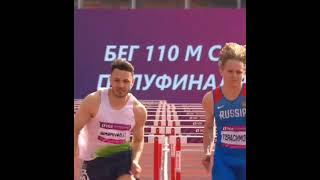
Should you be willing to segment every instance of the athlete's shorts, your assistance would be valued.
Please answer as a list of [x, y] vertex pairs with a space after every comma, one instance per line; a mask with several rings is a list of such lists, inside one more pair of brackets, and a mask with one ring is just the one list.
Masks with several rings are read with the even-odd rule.
[[89, 161], [84, 161], [83, 163], [81, 175], [81, 180], [116, 180], [119, 176], [127, 174], [130, 175], [132, 152], [130, 149], [129, 151], [121, 152], [113, 155], [113, 156], [105, 158], [101, 157], [99, 157], [93, 160]]
[[219, 155], [215, 155], [214, 158], [214, 162], [212, 170], [212, 180], [246, 180], [246, 162], [245, 158], [233, 158], [225, 156]]

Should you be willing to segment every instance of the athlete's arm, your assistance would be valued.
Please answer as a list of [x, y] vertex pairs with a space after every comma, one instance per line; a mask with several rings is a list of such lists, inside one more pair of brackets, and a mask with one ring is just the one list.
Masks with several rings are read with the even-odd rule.
[[212, 154], [213, 144], [213, 129], [214, 125], [213, 118], [214, 117], [213, 112], [213, 98], [212, 91], [208, 92], [207, 92], [203, 98], [202, 102], [202, 106], [205, 112], [205, 122], [203, 134], [203, 144], [204, 156], [202, 160], [202, 162], [206, 170], [209, 172], [210, 164], [210, 158]]
[[141, 156], [143, 150], [144, 142], [144, 128], [147, 117], [147, 111], [145, 107], [140, 103], [138, 103], [134, 105], [134, 106], [135, 126], [134, 126], [132, 134], [133, 134], [132, 145], [132, 168], [131, 170], [134, 176], [138, 177], [140, 172], [141, 172], [141, 168], [139, 165], [140, 156]]
[[81, 130], [85, 125], [86, 124], [90, 121], [91, 117], [93, 117], [96, 107], [99, 102], [98, 101], [100, 96], [99, 96], [98, 92], [96, 92], [90, 94], [86, 97], [84, 99], [80, 105], [80, 106], [74, 117], [74, 161], [75, 165], [74, 170], [76, 178], [77, 179], [79, 179], [80, 171], [80, 161], [78, 157], [79, 156], [78, 147], [78, 137]]
[[214, 125], [213, 116], [213, 101], [212, 92], [208, 92], [203, 98], [202, 103], [203, 108], [205, 112], [205, 122], [203, 136], [203, 143], [204, 153], [207, 154], [211, 154], [213, 142], [213, 129]]

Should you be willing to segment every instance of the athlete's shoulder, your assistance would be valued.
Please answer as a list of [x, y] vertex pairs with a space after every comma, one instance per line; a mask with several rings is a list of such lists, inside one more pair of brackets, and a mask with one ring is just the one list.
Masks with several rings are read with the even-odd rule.
[[133, 104], [134, 110], [141, 111], [146, 111], [146, 109], [144, 105], [132, 94], [130, 93], [131, 96], [133, 100]]
[[216, 95], [221, 93], [221, 86], [220, 86], [216, 87], [216, 88], [209, 91], [204, 95], [203, 100], [204, 102], [204, 100], [208, 101], [212, 101]]
[[100, 90], [95, 91], [90, 93], [84, 98], [83, 103], [87, 103], [91, 104], [99, 102], [100, 100], [101, 93]]
[[213, 91], [212, 96], [214, 103], [216, 103], [221, 102], [219, 101], [223, 99], [222, 88], [222, 86], [220, 86], [216, 87]]
[[213, 96], [213, 91], [212, 90], [207, 92], [206, 93], [203, 97], [202, 102], [203, 103], [209, 101], [211, 101]]
[[203, 109], [207, 112], [211, 112], [211, 109], [213, 105], [213, 95], [212, 91], [210, 91], [206, 93], [203, 97], [202, 101], [202, 105]]
[[139, 111], [137, 112], [143, 111], [141, 112], [146, 112], [147, 111], [146, 108], [138, 99], [134, 98], [133, 102], [134, 110]]
[[99, 106], [100, 102], [100, 96], [98, 91], [96, 91], [88, 94], [82, 101], [79, 108], [78, 112], [86, 112], [90, 114], [92, 115], [90, 116], [94, 116]]
[[133, 105], [133, 110], [136, 120], [137, 123], [138, 121], [142, 124], [144, 124], [147, 118], [147, 109], [145, 107], [139, 100], [135, 99]]

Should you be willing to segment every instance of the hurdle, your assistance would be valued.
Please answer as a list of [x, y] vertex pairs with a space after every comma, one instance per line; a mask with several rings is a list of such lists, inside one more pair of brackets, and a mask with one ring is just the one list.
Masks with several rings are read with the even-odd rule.
[[167, 125], [167, 121], [165, 120], [147, 120], [145, 123], [146, 126], [164, 127]]
[[150, 120], [167, 120], [167, 118], [166, 114], [162, 114], [164, 115], [149, 115], [151, 116], [148, 115], [147, 119]]
[[140, 102], [144, 104], [167, 104], [167, 101], [165, 100], [152, 100], [140, 99]]
[[164, 116], [168, 113], [166, 113], [166, 109], [161, 109], [153, 110], [147, 109], [147, 112], [148, 116]]
[[[144, 137], [145, 143], [153, 143], [154, 150], [153, 151], [153, 169], [154, 175], [153, 173], [154, 180], [156, 180], [169, 179], [165, 176], [167, 176], [167, 161], [166, 163], [167, 157], [167, 152], [170, 150], [166, 147], [168, 146], [167, 140], [168, 141], [166, 136], [164, 135], [145, 135]], [[162, 158], [162, 154], [164, 154], [164, 158]], [[163, 145], [165, 147], [162, 149]], [[164, 153], [161, 152], [164, 151]]]
[[199, 134], [203, 133], [204, 129], [204, 127], [165, 127], [165, 134], [168, 135], [172, 135], [187, 134], [192, 133], [190, 134], [195, 134], [199, 133]]
[[202, 106], [202, 104], [200, 103], [168, 103], [167, 105], [171, 107], [187, 106], [193, 107], [196, 106]]
[[205, 120], [205, 115], [167, 115], [167, 119], [168, 121], [173, 120]]
[[167, 121], [167, 126], [172, 127], [181, 126], [188, 127], [192, 126], [191, 127], [201, 126], [204, 127], [205, 123], [205, 120], [189, 121], [191, 120], [169, 120], [171, 121]]
[[184, 107], [186, 108], [172, 109], [167, 108], [167, 111], [171, 111], [182, 112], [190, 112], [197, 111], [195, 112], [204, 111], [203, 108], [190, 108]]
[[155, 110], [160, 109], [166, 109], [167, 106], [165, 105], [158, 105], [154, 104], [156, 105], [144, 105], [146, 108], [150, 110], [151, 109]]
[[167, 105], [167, 108], [172, 109], [181, 109], [185, 108], [194, 109], [202, 109], [202, 105], [192, 106], [188, 105], [190, 106], [186, 105], [177, 106], [175, 105]]
[[165, 128], [167, 127], [157, 127], [149, 126], [145, 126], [144, 131], [145, 131], [145, 135], [151, 135], [149, 134], [158, 135], [164, 135], [166, 134], [166, 130]]
[[174, 111], [168, 110], [167, 111], [167, 115], [171, 115], [172, 116], [177, 115], [175, 116], [180, 115], [178, 116], [183, 115], [205, 115], [205, 111], [178, 111], [172, 110]]
[[182, 152], [181, 144], [196, 143], [203, 143], [203, 136], [176, 136], [172, 135], [174, 136], [169, 136], [169, 142], [171, 158], [171, 180], [181, 180], [181, 169], [182, 171], [181, 164], [181, 150]]

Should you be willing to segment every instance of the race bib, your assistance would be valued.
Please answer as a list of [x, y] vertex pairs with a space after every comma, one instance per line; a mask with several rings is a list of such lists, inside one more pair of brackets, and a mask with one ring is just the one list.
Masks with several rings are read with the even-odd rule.
[[98, 140], [106, 143], [117, 144], [122, 144], [126, 142], [129, 139], [130, 135], [130, 131], [129, 131], [131, 127], [130, 125], [126, 125], [109, 123], [105, 123], [101, 122], [100, 125], [100, 131], [98, 136]]
[[245, 149], [246, 147], [246, 127], [244, 126], [224, 126], [221, 132], [221, 140], [222, 146], [227, 147], [225, 148], [240, 149]]

